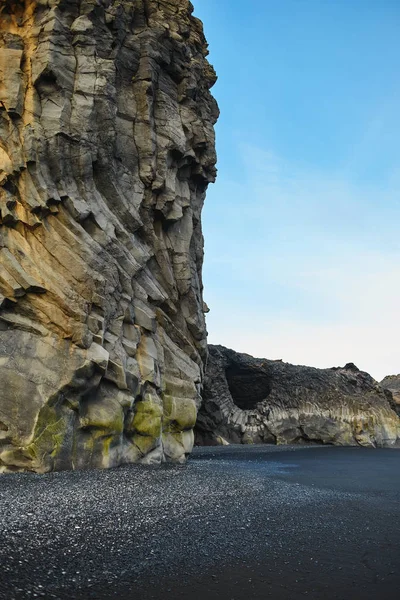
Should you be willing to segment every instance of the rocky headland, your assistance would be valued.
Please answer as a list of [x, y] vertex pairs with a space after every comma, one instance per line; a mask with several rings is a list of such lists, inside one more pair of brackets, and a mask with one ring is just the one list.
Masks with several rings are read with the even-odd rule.
[[189, 0], [0, 0], [0, 472], [22, 470], [43, 471], [113, 466], [131, 462], [183, 461], [191, 449], [207, 351], [202, 288], [203, 242], [201, 212], [208, 184], [214, 181], [216, 161], [213, 126], [219, 114], [210, 90], [217, 77], [206, 59], [207, 47], [200, 21], [193, 16]]
[[395, 410], [396, 406], [391, 391], [383, 389], [371, 376], [350, 363], [341, 368], [322, 369], [293, 365], [277, 360], [258, 359], [220, 346], [209, 346], [209, 358], [206, 371], [203, 402], [196, 425], [196, 443], [200, 445], [211, 445], [233, 443], [252, 444], [261, 443], [284, 444], [324, 444], [374, 446], [393, 446], [400, 442], [400, 419]]

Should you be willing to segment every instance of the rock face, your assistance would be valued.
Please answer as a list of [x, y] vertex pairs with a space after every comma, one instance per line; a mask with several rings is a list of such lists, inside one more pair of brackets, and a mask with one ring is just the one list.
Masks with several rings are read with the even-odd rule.
[[394, 375], [386, 376], [380, 383], [381, 387], [388, 390], [392, 392], [393, 400], [395, 405], [394, 407], [397, 413], [400, 415], [400, 374]]
[[240, 354], [221, 346], [209, 346], [209, 359], [206, 372], [203, 404], [200, 410], [196, 427], [196, 443], [200, 445], [231, 443], [273, 443], [282, 444], [313, 443], [372, 446], [391, 446], [400, 441], [400, 419], [392, 408], [393, 401], [391, 392], [381, 389], [370, 375], [361, 371], [351, 363], [342, 368], [322, 369], [293, 365], [282, 362], [254, 358], [245, 354]]
[[127, 462], [183, 461], [191, 449], [207, 351], [202, 290], [203, 241], [200, 216], [207, 186], [215, 177], [214, 125], [219, 109], [209, 91], [217, 77], [205, 57], [208, 51], [201, 24], [192, 14], [192, 4], [183, 0], [0, 0], [0, 471], [108, 467]]

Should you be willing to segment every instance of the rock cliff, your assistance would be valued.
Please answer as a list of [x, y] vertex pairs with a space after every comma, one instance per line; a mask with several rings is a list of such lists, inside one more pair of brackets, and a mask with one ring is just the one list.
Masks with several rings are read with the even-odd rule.
[[189, 0], [0, 0], [0, 471], [109, 467], [126, 462], [183, 461], [191, 449], [207, 351], [202, 288], [203, 241], [200, 216], [207, 186], [215, 177], [214, 125], [219, 111], [209, 91], [217, 77], [206, 59], [207, 47], [200, 21], [193, 17]]
[[380, 386], [385, 389], [389, 390], [392, 394], [394, 403], [394, 408], [400, 416], [400, 374], [397, 375], [391, 375], [387, 376], [380, 382]]
[[392, 392], [382, 389], [372, 377], [351, 363], [342, 368], [320, 369], [302, 366], [296, 366], [279, 361], [257, 359], [245, 354], [240, 354], [221, 346], [209, 346], [209, 359], [206, 372], [203, 401], [196, 426], [196, 443], [201, 445], [231, 443], [273, 443], [282, 444], [313, 443], [372, 446], [391, 446], [400, 441], [400, 420], [393, 408]]

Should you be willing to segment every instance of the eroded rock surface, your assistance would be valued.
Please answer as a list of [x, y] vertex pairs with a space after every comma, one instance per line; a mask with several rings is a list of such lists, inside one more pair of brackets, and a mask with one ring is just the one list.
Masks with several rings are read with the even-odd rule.
[[246, 354], [240, 354], [221, 346], [209, 346], [209, 357], [206, 373], [203, 402], [196, 426], [196, 443], [202, 445], [232, 443], [275, 443], [279, 444], [310, 443], [373, 446], [392, 446], [400, 441], [400, 420], [394, 409], [391, 391], [382, 389], [372, 377], [351, 363], [342, 368], [321, 369], [293, 365], [279, 361], [254, 358]]
[[182, 461], [191, 449], [207, 349], [202, 292], [203, 241], [200, 216], [207, 186], [215, 177], [214, 125], [219, 111], [209, 91], [217, 77], [206, 59], [207, 47], [200, 22], [192, 16], [192, 4], [187, 0], [0, 0], [0, 471], [108, 467], [126, 462]]
[[391, 375], [387, 376], [380, 382], [380, 386], [392, 392], [392, 394], [396, 412], [400, 415], [400, 374], [396, 375]]

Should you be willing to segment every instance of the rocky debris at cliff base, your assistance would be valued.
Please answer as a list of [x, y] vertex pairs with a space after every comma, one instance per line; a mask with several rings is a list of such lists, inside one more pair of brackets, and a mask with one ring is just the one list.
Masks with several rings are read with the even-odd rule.
[[282, 444], [320, 444], [377, 446], [393, 446], [400, 443], [400, 419], [395, 410], [395, 404], [391, 391], [383, 389], [370, 375], [359, 370], [352, 362], [341, 368], [322, 369], [293, 365], [277, 360], [258, 359], [223, 347], [210, 345], [209, 358], [206, 371], [203, 400], [196, 424], [195, 439], [198, 445], [216, 445], [234, 443], [250, 444], [259, 443]]
[[203, 242], [201, 212], [208, 184], [214, 181], [216, 157], [213, 126], [218, 116], [218, 107], [209, 90], [217, 78], [206, 58], [208, 51], [201, 22], [192, 15], [193, 7], [189, 0], [65, 0], [14, 2], [0, 0], [0, 472], [30, 470], [40, 472], [65, 469], [102, 468], [133, 462], [184, 461], [193, 447], [193, 432], [207, 351], [202, 284]]

